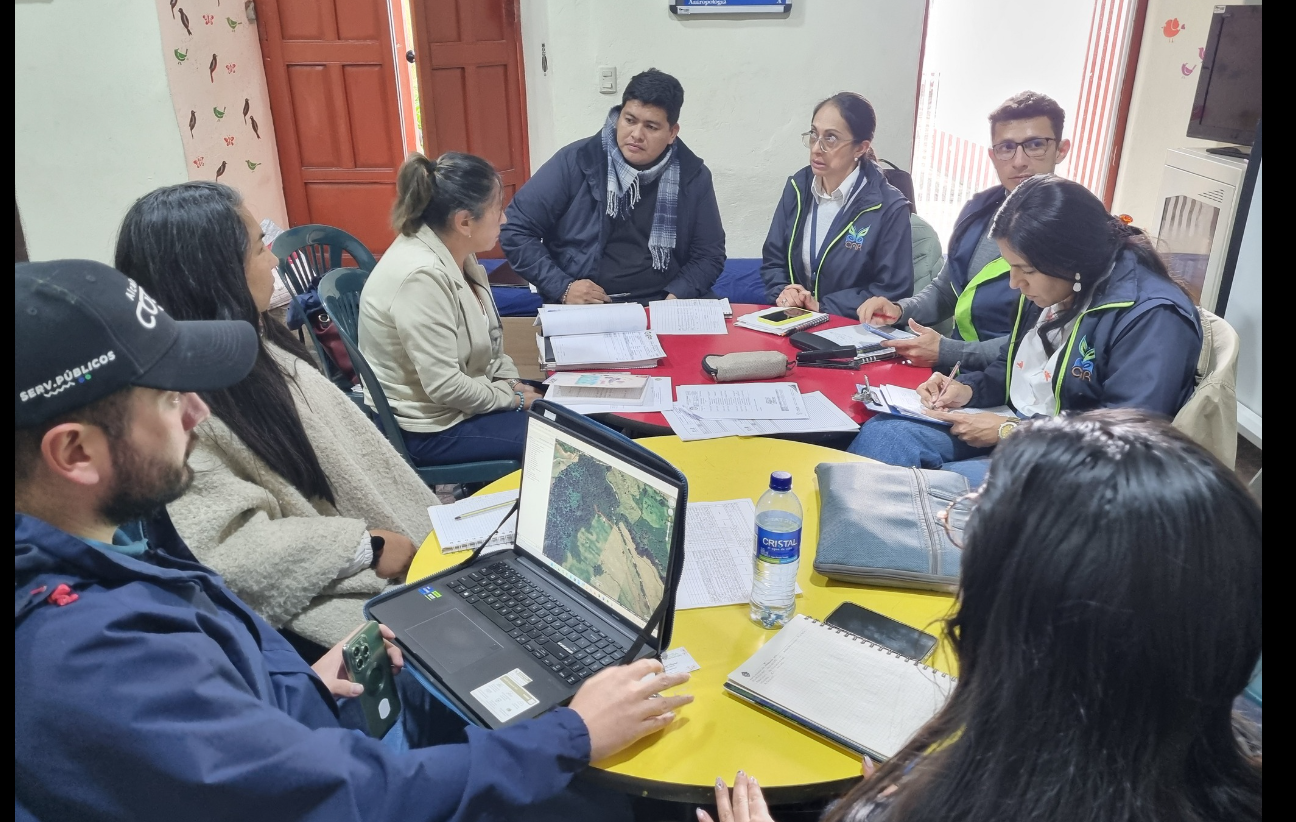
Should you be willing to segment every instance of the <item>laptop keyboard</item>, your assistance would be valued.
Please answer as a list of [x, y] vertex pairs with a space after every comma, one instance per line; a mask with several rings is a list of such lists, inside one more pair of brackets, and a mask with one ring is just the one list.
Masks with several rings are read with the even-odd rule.
[[447, 587], [459, 594], [565, 682], [573, 685], [610, 665], [617, 664], [625, 652], [612, 638], [577, 615], [510, 565], [496, 562], [454, 580]]

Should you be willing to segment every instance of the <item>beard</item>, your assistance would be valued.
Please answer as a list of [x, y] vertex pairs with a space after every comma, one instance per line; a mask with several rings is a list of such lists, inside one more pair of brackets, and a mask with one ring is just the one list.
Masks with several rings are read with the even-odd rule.
[[116, 486], [112, 494], [101, 504], [100, 514], [104, 521], [118, 525], [139, 520], [148, 520], [161, 512], [166, 505], [182, 496], [194, 480], [194, 472], [186, 462], [197, 441], [196, 435], [191, 434], [183, 459], [178, 465], [156, 455], [142, 453], [123, 440], [112, 451], [112, 461]]

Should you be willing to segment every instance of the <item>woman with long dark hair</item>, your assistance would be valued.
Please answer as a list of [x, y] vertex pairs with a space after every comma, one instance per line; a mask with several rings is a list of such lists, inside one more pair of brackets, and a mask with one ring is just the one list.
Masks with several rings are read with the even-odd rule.
[[494, 247], [504, 222], [502, 182], [498, 173], [484, 158], [450, 151], [434, 161], [418, 153], [410, 155], [398, 172], [393, 224], [399, 234], [367, 280], [360, 300], [359, 343], [386, 395], [412, 458], [421, 465], [521, 458], [527, 428], [525, 411], [540, 394], [535, 387], [520, 380], [516, 366], [503, 349], [502, 323], [484, 270], [475, 256]]
[[873, 107], [862, 95], [843, 91], [818, 103], [813, 110], [809, 131], [800, 136], [809, 152], [809, 165], [789, 177], [763, 247], [761, 273], [767, 300], [778, 306], [807, 308], [857, 319], [857, 308], [871, 297], [880, 296], [892, 301], [913, 295], [914, 283], [909, 201], [888, 182], [881, 168], [866, 156], [874, 136], [877, 120]]
[[425, 509], [438, 501], [354, 403], [320, 374], [303, 345], [276, 319], [266, 313], [273, 288], [274, 255], [266, 248], [262, 231], [233, 188], [217, 183], [193, 182], [158, 189], [137, 201], [126, 214], [117, 243], [115, 267], [144, 286], [166, 311], [179, 320], [241, 319], [259, 328], [262, 345], [250, 376], [227, 390], [203, 393], [213, 417], [196, 428], [197, 441], [190, 463], [197, 474], [189, 492], [167, 508], [176, 528], [200, 560], [221, 573], [234, 591], [273, 624], [327, 649], [341, 639], [362, 619], [362, 603], [406, 572], [416, 547], [431, 529]]
[[[1193, 822], [1258, 819], [1262, 816], [1262, 763], [1253, 738], [1238, 734], [1233, 706], [1260, 658], [1262, 646], [1262, 519], [1259, 505], [1230, 469], [1169, 425], [1129, 410], [1113, 409], [1026, 424], [998, 449], [963, 532], [963, 559], [957, 609], [945, 627], [957, 657], [959, 680], [944, 708], [897, 753], [828, 810], [824, 822], [917, 822], [924, 820], [1055, 822], [1118, 820]], [[742, 777], [743, 822], [769, 818], [757, 789]], [[717, 791], [722, 806], [731, 803], [727, 792]]]
[[1107, 211], [1101, 201], [1080, 184], [1045, 173], [1024, 181], [1009, 195], [996, 214], [990, 232], [1010, 266], [1010, 285], [1026, 297], [1003, 353], [984, 370], [961, 373], [955, 381], [937, 372], [917, 389], [934, 422], [928, 423], [881, 415], [867, 421], [848, 450], [889, 464], [956, 470], [976, 482], [985, 475], [985, 455], [1016, 428], [1017, 420], [990, 413], [951, 412], [955, 409], [1010, 406], [1020, 419], [1107, 407], [1132, 407], [1171, 418], [1192, 395], [1203, 336], [1200, 318], [1187, 292], [1171, 277], [1163, 261], [1139, 229], [1126, 225]]

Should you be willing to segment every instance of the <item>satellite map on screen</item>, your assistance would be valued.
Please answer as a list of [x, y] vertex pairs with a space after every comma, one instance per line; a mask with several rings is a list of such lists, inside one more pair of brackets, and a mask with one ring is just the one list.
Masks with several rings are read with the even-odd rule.
[[545, 556], [581, 578], [646, 621], [663, 596], [665, 571], [668, 559], [671, 522], [667, 497], [652, 487], [560, 441], [555, 443], [548, 520], [542, 549]]

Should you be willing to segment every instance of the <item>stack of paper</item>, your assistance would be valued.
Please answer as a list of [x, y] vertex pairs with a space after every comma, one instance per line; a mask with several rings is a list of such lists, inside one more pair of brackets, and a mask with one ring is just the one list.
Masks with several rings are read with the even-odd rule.
[[[830, 318], [830, 314], [819, 312], [812, 312], [797, 308], [772, 307], [741, 316], [733, 320], [736, 326], [782, 336], [786, 336], [792, 333], [828, 322]], [[770, 318], [778, 318], [789, 314], [797, 314], [797, 318], [784, 321]]]
[[543, 368], [553, 371], [651, 368], [666, 355], [653, 331], [596, 333], [565, 336], [536, 337]]
[[[875, 401], [865, 401], [865, 406], [871, 410], [940, 425], [951, 425], [949, 422], [931, 417], [916, 390], [894, 385], [874, 385], [869, 387], [863, 386], [856, 386], [862, 394], [867, 391]], [[946, 409], [951, 413], [969, 414], [982, 413], [990, 413], [1016, 420], [1017, 414], [1006, 405], [990, 408], [970, 408]]]
[[499, 526], [487, 546], [512, 545], [516, 534], [517, 520], [516, 511], [509, 517], [508, 522], [501, 523], [519, 496], [518, 489], [496, 493], [480, 495], [461, 500], [449, 505], [430, 506], [428, 510], [432, 525], [444, 553], [475, 549]]
[[663, 412], [672, 408], [672, 383], [670, 377], [649, 377], [647, 381], [643, 399], [638, 404], [620, 404], [612, 402], [598, 403], [554, 397], [552, 386], [545, 398], [563, 405], [573, 411], [584, 414], [637, 413]]
[[[683, 441], [703, 440], [731, 436], [764, 436], [789, 433], [857, 432], [860, 425], [818, 391], [799, 396], [807, 414], [802, 418], [762, 419], [703, 418], [692, 413], [679, 404], [663, 413], [675, 434]], [[679, 388], [682, 394], [685, 386]]]
[[545, 396], [547, 400], [561, 404], [579, 404], [637, 406], [642, 405], [648, 395], [648, 377], [639, 375], [607, 373], [577, 373], [566, 372], [553, 375], [543, 382], [549, 387]]
[[872, 332], [869, 326], [858, 324], [853, 324], [814, 332], [815, 336], [821, 337], [833, 343], [844, 346], [854, 345], [858, 350], [863, 351], [880, 346], [885, 338]]
[[537, 312], [537, 324], [541, 327], [543, 336], [549, 337], [554, 336], [600, 334], [614, 332], [642, 332], [648, 328], [647, 315], [642, 306], [636, 303], [618, 303], [614, 304], [574, 305], [543, 305]]
[[714, 335], [727, 334], [727, 330], [725, 309], [728, 305], [727, 300], [699, 299], [676, 299], [649, 302], [649, 307], [651, 314], [651, 327], [658, 335]]

